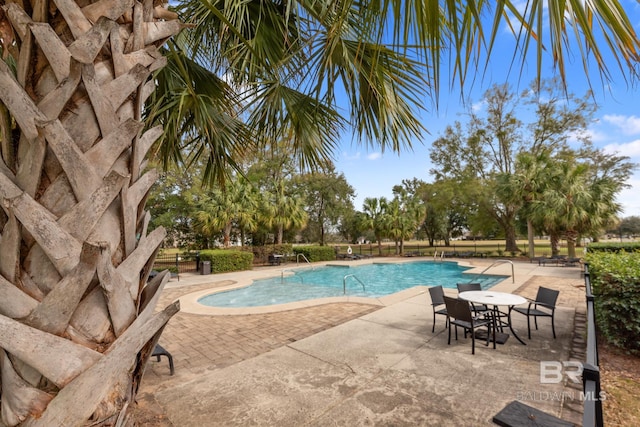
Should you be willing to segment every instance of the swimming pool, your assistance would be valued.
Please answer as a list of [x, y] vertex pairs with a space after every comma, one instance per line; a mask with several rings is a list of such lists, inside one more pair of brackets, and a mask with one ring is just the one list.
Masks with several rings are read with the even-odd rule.
[[319, 267], [283, 271], [281, 276], [265, 279], [256, 280], [248, 287], [210, 294], [197, 299], [198, 303], [213, 307], [255, 307], [282, 304], [313, 299], [348, 296], [375, 298], [392, 294], [416, 286], [428, 286], [441, 285], [448, 288], [455, 288], [457, 282], [481, 282], [483, 289], [487, 289], [500, 282], [509, 276], [495, 275], [475, 275], [463, 274], [472, 267], [461, 266], [454, 262], [442, 262], [421, 261], [398, 263], [375, 263], [357, 266], [330, 265]]

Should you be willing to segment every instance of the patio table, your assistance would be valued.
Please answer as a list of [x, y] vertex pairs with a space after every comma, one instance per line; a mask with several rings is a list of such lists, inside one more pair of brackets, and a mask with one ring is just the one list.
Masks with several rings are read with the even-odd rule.
[[[512, 334], [522, 345], [527, 345], [517, 334], [512, 327], [511, 312], [514, 306], [526, 303], [528, 301], [523, 297], [511, 293], [492, 291], [466, 291], [458, 294], [458, 298], [477, 304], [483, 304], [489, 306], [493, 306], [493, 313], [496, 324], [493, 326], [508, 326]], [[508, 337], [508, 334], [500, 334], [496, 332], [496, 342], [504, 343]], [[509, 308], [506, 314], [499, 310], [498, 306], [505, 306]], [[507, 317], [506, 323], [500, 318]]]

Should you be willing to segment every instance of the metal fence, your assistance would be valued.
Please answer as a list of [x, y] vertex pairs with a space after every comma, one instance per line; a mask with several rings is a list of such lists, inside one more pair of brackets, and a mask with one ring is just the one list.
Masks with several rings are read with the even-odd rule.
[[154, 261], [153, 270], [160, 271], [168, 269], [174, 274], [177, 274], [191, 272], [197, 272], [199, 267], [198, 263], [199, 259], [198, 252], [193, 253], [169, 254], [158, 254]]
[[600, 372], [598, 358], [597, 340], [595, 318], [594, 299], [591, 286], [588, 264], [585, 264], [585, 273], [584, 273], [586, 292], [587, 314], [587, 340], [586, 359], [582, 372], [584, 400], [583, 423], [583, 427], [601, 427], [604, 425], [601, 395], [601, 389]]
[[[409, 255], [432, 256], [435, 254], [439, 255], [443, 252], [449, 256], [462, 257], [475, 257], [498, 256], [509, 255], [510, 253], [505, 251], [505, 245], [503, 241], [451, 241], [447, 247], [441, 243], [430, 247], [427, 243], [405, 242], [403, 246], [403, 255]], [[348, 246], [350, 246], [354, 254], [377, 256], [395, 256], [397, 251], [395, 243], [382, 243], [379, 248], [377, 243], [355, 244], [347, 244], [341, 243], [333, 246], [339, 247], [341, 251], [345, 251]], [[546, 244], [536, 243], [536, 254], [533, 256], [548, 255], [552, 254], [550, 244]], [[527, 242], [518, 241], [518, 250], [521, 252], [527, 252]], [[567, 254], [566, 246], [559, 248], [561, 254]]]

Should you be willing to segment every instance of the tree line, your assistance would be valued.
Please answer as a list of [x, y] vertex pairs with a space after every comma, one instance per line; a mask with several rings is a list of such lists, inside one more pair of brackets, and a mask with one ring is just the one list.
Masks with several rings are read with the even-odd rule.
[[380, 243], [387, 239], [395, 242], [397, 254], [403, 252], [403, 242], [412, 238], [427, 239], [432, 246], [438, 240], [448, 241], [465, 233], [492, 238], [505, 238], [505, 251], [517, 251], [517, 235], [550, 235], [553, 254], [557, 254], [560, 239], [566, 239], [569, 253], [575, 255], [575, 244], [580, 237], [598, 238], [601, 233], [615, 224], [621, 207], [615, 200], [635, 167], [628, 157], [607, 153], [594, 147], [586, 131], [597, 109], [587, 94], [580, 98], [564, 91], [557, 81], [545, 81], [517, 94], [508, 85], [496, 85], [487, 90], [481, 100], [482, 112], [469, 109], [465, 122], [455, 121], [431, 145], [430, 154], [432, 183], [416, 178], [394, 185], [392, 198], [366, 198], [360, 211], [353, 206], [355, 191], [329, 160], [315, 165], [314, 170], [306, 172], [289, 154], [288, 140], [279, 140], [267, 148], [245, 156], [242, 166], [219, 186], [209, 189], [199, 180], [201, 169], [165, 173], [149, 202], [156, 224], [165, 226], [174, 244], [208, 247], [217, 243], [228, 247], [231, 241], [259, 245], [286, 241], [325, 244], [338, 240], [353, 242], [364, 240]]

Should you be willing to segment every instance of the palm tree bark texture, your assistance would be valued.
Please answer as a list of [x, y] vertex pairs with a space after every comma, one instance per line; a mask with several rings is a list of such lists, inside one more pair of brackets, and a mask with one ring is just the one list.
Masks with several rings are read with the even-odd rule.
[[141, 107], [155, 86], [149, 76], [166, 63], [158, 48], [183, 28], [176, 15], [154, 1], [112, 0], [85, 1], [55, 0], [0, 1], [0, 26], [5, 55], [9, 49], [16, 60], [14, 70], [7, 61], [0, 61], [0, 100], [15, 122], [10, 141], [2, 140], [0, 168], [0, 402], [0, 426], [48, 426], [119, 425], [127, 424], [127, 407], [133, 402], [148, 359], [166, 322], [180, 309], [177, 303], [155, 311], [158, 296], [169, 277], [166, 271], [147, 282], [153, 260], [166, 232], [161, 228], [148, 233], [149, 214], [144, 209], [145, 200], [158, 173], [145, 170], [145, 154], [162, 133], [160, 126], [143, 131]]

